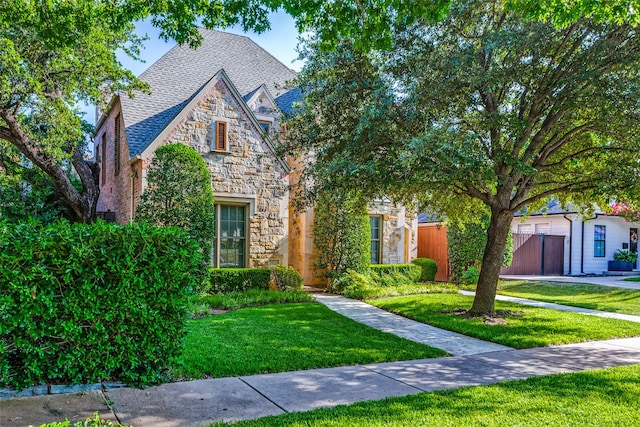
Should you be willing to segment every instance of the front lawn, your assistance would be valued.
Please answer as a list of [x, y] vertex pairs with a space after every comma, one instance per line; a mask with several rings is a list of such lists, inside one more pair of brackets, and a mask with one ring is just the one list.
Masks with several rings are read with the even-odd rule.
[[501, 281], [499, 294], [548, 302], [604, 311], [636, 315], [640, 315], [640, 290], [618, 288], [589, 284], [558, 283], [539, 281]]
[[[605, 426], [640, 426], [640, 366], [630, 366], [570, 374], [556, 375], [507, 382], [485, 386], [470, 387], [353, 404], [298, 413], [292, 413], [236, 423], [236, 427], [285, 426], [383, 426], [387, 427], [442, 426], [492, 427], [515, 426], [541, 427], [562, 426], [600, 427]], [[217, 422], [211, 426], [226, 425]]]
[[469, 318], [451, 313], [442, 313], [462, 308], [468, 309], [472, 306], [473, 297], [456, 294], [437, 294], [400, 297], [366, 301], [371, 304], [391, 312], [411, 318], [421, 322], [481, 339], [520, 349], [621, 337], [640, 336], [640, 324], [631, 322], [539, 308], [512, 303], [496, 301], [495, 306], [496, 310], [510, 310], [520, 315], [506, 318], [506, 324], [487, 325], [481, 318]]
[[388, 334], [358, 323], [336, 313], [318, 303], [298, 303], [273, 305], [243, 309], [223, 314], [190, 321], [183, 354], [184, 365], [174, 368], [175, 377], [192, 379], [210, 377], [222, 377], [329, 367], [437, 357], [445, 355], [444, 351]]

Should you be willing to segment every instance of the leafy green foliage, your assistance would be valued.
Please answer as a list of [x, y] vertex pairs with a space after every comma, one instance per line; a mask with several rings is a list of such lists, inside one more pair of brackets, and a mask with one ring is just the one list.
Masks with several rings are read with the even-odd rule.
[[182, 358], [183, 363], [175, 367], [174, 374], [179, 377], [194, 378], [223, 377], [298, 370], [435, 357], [445, 355], [443, 351], [368, 327], [336, 313], [319, 303], [301, 303], [297, 304], [282, 304], [243, 309], [223, 314], [190, 321]]
[[290, 266], [278, 265], [271, 268], [272, 279], [274, 280], [276, 288], [281, 291], [292, 290], [301, 290], [303, 287], [303, 279], [301, 274], [294, 268]]
[[89, 225], [56, 222], [45, 226], [33, 222], [14, 225], [0, 224], [0, 360], [1, 386], [20, 389], [28, 386], [55, 383], [73, 384], [114, 380], [136, 385], [150, 384], [165, 379], [168, 364], [179, 354], [184, 334], [187, 295], [191, 289], [199, 286], [204, 273], [197, 245], [180, 230], [173, 228], [160, 229], [146, 225], [123, 226], [99, 222]]
[[[452, 274], [450, 280], [455, 283], [477, 283], [484, 253], [487, 242], [487, 230], [490, 220], [488, 215], [483, 215], [479, 222], [470, 222], [464, 223], [450, 222], [447, 227], [447, 234], [449, 263]], [[510, 266], [513, 255], [513, 237], [511, 232], [509, 232], [505, 249], [502, 260], [502, 266]], [[465, 273], [473, 267], [476, 272]], [[466, 280], [464, 277], [466, 273]]]
[[205, 161], [194, 149], [182, 143], [164, 145], [156, 150], [155, 155], [147, 174], [148, 186], [143, 193], [136, 214], [135, 220], [161, 226], [176, 226], [185, 230], [193, 238], [200, 243], [202, 253], [209, 256], [215, 231], [215, 211], [213, 191], [211, 185], [211, 176]]
[[437, 264], [435, 260], [428, 258], [416, 258], [410, 262], [420, 267], [422, 271], [419, 281], [424, 282], [430, 281], [428, 282], [434, 281], [437, 271]]
[[634, 263], [636, 262], [638, 258], [638, 254], [637, 253], [626, 250], [616, 250], [616, 251], [613, 256], [614, 261], [624, 261]]
[[475, 265], [471, 265], [465, 270], [461, 273], [460, 282], [462, 284], [468, 285], [471, 284], [477, 284], [480, 276], [480, 271]]
[[370, 267], [371, 274], [380, 276], [384, 274], [400, 274], [406, 277], [407, 280], [414, 283], [420, 280], [422, 274], [422, 270], [419, 265], [411, 264], [378, 264], [372, 265]]
[[102, 419], [96, 411], [93, 418], [88, 418], [83, 421], [78, 421], [72, 424], [67, 418], [65, 421], [59, 422], [54, 422], [40, 425], [40, 427], [127, 427], [119, 423], [115, 424], [110, 421]]
[[239, 292], [251, 289], [263, 289], [268, 290], [271, 277], [271, 271], [267, 269], [235, 268], [213, 268], [209, 270], [210, 285], [205, 290], [205, 292], [214, 293], [220, 293]]
[[322, 271], [331, 280], [349, 270], [364, 272], [368, 269], [370, 262], [370, 224], [366, 204], [358, 194], [352, 191], [344, 193], [326, 191], [321, 194], [317, 201], [314, 212], [313, 234], [317, 257], [316, 268]]
[[333, 51], [322, 51], [322, 43], [312, 39], [303, 53], [308, 60], [297, 84], [306, 90], [298, 115], [287, 122], [288, 141], [283, 151], [313, 159], [301, 186], [311, 195], [328, 188], [338, 192], [358, 188], [367, 199], [387, 195], [399, 200], [417, 200], [428, 210], [452, 221], [477, 220], [480, 212], [487, 212], [490, 219], [473, 313], [491, 313], [507, 238], [514, 214], [524, 208], [537, 209], [553, 196], [574, 206], [608, 205], [609, 199], [637, 200], [640, 151], [636, 136], [640, 130], [640, 107], [636, 101], [640, 88], [640, 41], [631, 25], [580, 19], [564, 28], [533, 20], [505, 2], [476, 0], [454, 3], [443, 22], [432, 23], [426, 20], [397, 29], [390, 53], [358, 51], [352, 40], [339, 40]]
[[21, 221], [25, 221], [31, 218], [47, 223], [60, 218], [65, 212], [67, 207], [57, 194], [51, 181], [43, 171], [30, 165], [26, 158], [13, 146], [0, 140], [0, 219], [15, 223]]

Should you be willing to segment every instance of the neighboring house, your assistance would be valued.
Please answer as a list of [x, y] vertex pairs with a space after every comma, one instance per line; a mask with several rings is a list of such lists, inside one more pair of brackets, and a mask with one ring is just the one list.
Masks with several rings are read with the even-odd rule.
[[592, 217], [584, 218], [577, 213], [562, 209], [557, 201], [550, 203], [544, 211], [535, 213], [525, 216], [518, 214], [512, 222], [512, 229], [515, 234], [525, 234], [559, 236], [564, 237], [564, 248], [562, 258], [562, 272], [567, 275], [600, 274], [607, 271], [608, 261], [613, 260], [613, 254], [618, 250], [630, 250], [637, 253], [637, 239], [640, 223], [628, 222], [619, 216], [607, 215], [598, 210]]
[[[97, 122], [94, 144], [96, 156], [101, 166], [98, 211], [111, 213], [120, 224], [132, 221], [146, 184], [146, 172], [158, 147], [168, 143], [184, 143], [201, 153], [210, 170], [216, 210], [216, 234], [212, 264], [217, 267], [265, 267], [278, 264], [291, 264], [302, 273], [306, 283], [313, 283], [313, 209], [299, 215], [292, 209], [288, 188], [299, 176], [295, 165], [276, 156], [270, 134], [278, 127], [277, 118], [301, 97], [298, 89], [286, 90], [286, 83], [297, 75], [248, 38], [223, 32], [201, 29], [202, 45], [195, 51], [186, 46], [176, 46], [139, 77], [150, 84], [151, 94], [137, 93], [132, 98], [122, 94], [114, 96]], [[377, 262], [407, 262], [416, 255], [416, 219], [407, 214], [405, 209], [383, 201], [371, 203], [372, 244]]]

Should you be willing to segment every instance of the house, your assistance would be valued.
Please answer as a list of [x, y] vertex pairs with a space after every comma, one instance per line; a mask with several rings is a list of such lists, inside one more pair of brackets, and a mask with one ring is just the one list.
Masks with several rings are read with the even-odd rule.
[[[512, 230], [514, 234], [514, 263], [517, 262], [518, 250], [515, 236], [519, 235], [526, 236], [561, 236], [562, 246], [562, 255], [550, 255], [549, 259], [561, 256], [561, 274], [569, 275], [600, 274], [608, 270], [608, 261], [613, 260], [613, 254], [618, 250], [629, 250], [634, 252], [638, 250], [637, 239], [640, 223], [628, 222], [623, 218], [615, 215], [607, 215], [600, 211], [596, 211], [591, 217], [583, 217], [577, 212], [563, 209], [557, 201], [551, 201], [543, 211], [525, 215], [521, 213], [517, 214], [512, 223]], [[535, 257], [525, 257], [527, 263], [533, 262]], [[508, 270], [502, 273], [511, 274]]]
[[[169, 143], [184, 143], [196, 149], [208, 164], [215, 199], [216, 233], [212, 263], [214, 267], [264, 267], [280, 264], [290, 264], [302, 273], [306, 284], [314, 283], [313, 208], [300, 214], [293, 210], [288, 188], [298, 177], [302, 163], [279, 158], [273, 149], [272, 130], [277, 130], [279, 115], [291, 109], [294, 102], [300, 98], [300, 90], [285, 87], [297, 75], [247, 37], [201, 28], [202, 44], [195, 51], [186, 46], [176, 46], [139, 76], [150, 85], [151, 94], [136, 93], [134, 97], [116, 93], [98, 120], [94, 142], [96, 157], [101, 166], [98, 211], [114, 213], [117, 222], [126, 223], [132, 220], [146, 185], [146, 174], [157, 147]], [[385, 199], [371, 203], [372, 259], [376, 262], [408, 262], [415, 254], [417, 244], [415, 216]]]

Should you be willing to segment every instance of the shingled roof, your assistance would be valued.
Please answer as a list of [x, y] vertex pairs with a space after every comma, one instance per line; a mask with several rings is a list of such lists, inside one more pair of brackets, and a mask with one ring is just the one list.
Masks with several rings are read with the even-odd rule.
[[[127, 138], [131, 157], [140, 154], [198, 92], [219, 70], [223, 69], [241, 95], [246, 96], [264, 84], [275, 99], [286, 93], [285, 84], [296, 77], [296, 73], [287, 67], [270, 54], [247, 37], [218, 31], [200, 28], [203, 43], [195, 50], [185, 46], [176, 46], [145, 71], [139, 78], [149, 83], [151, 94], [136, 93], [134, 99], [121, 94], [121, 103]], [[283, 103], [284, 110], [289, 107]]]

